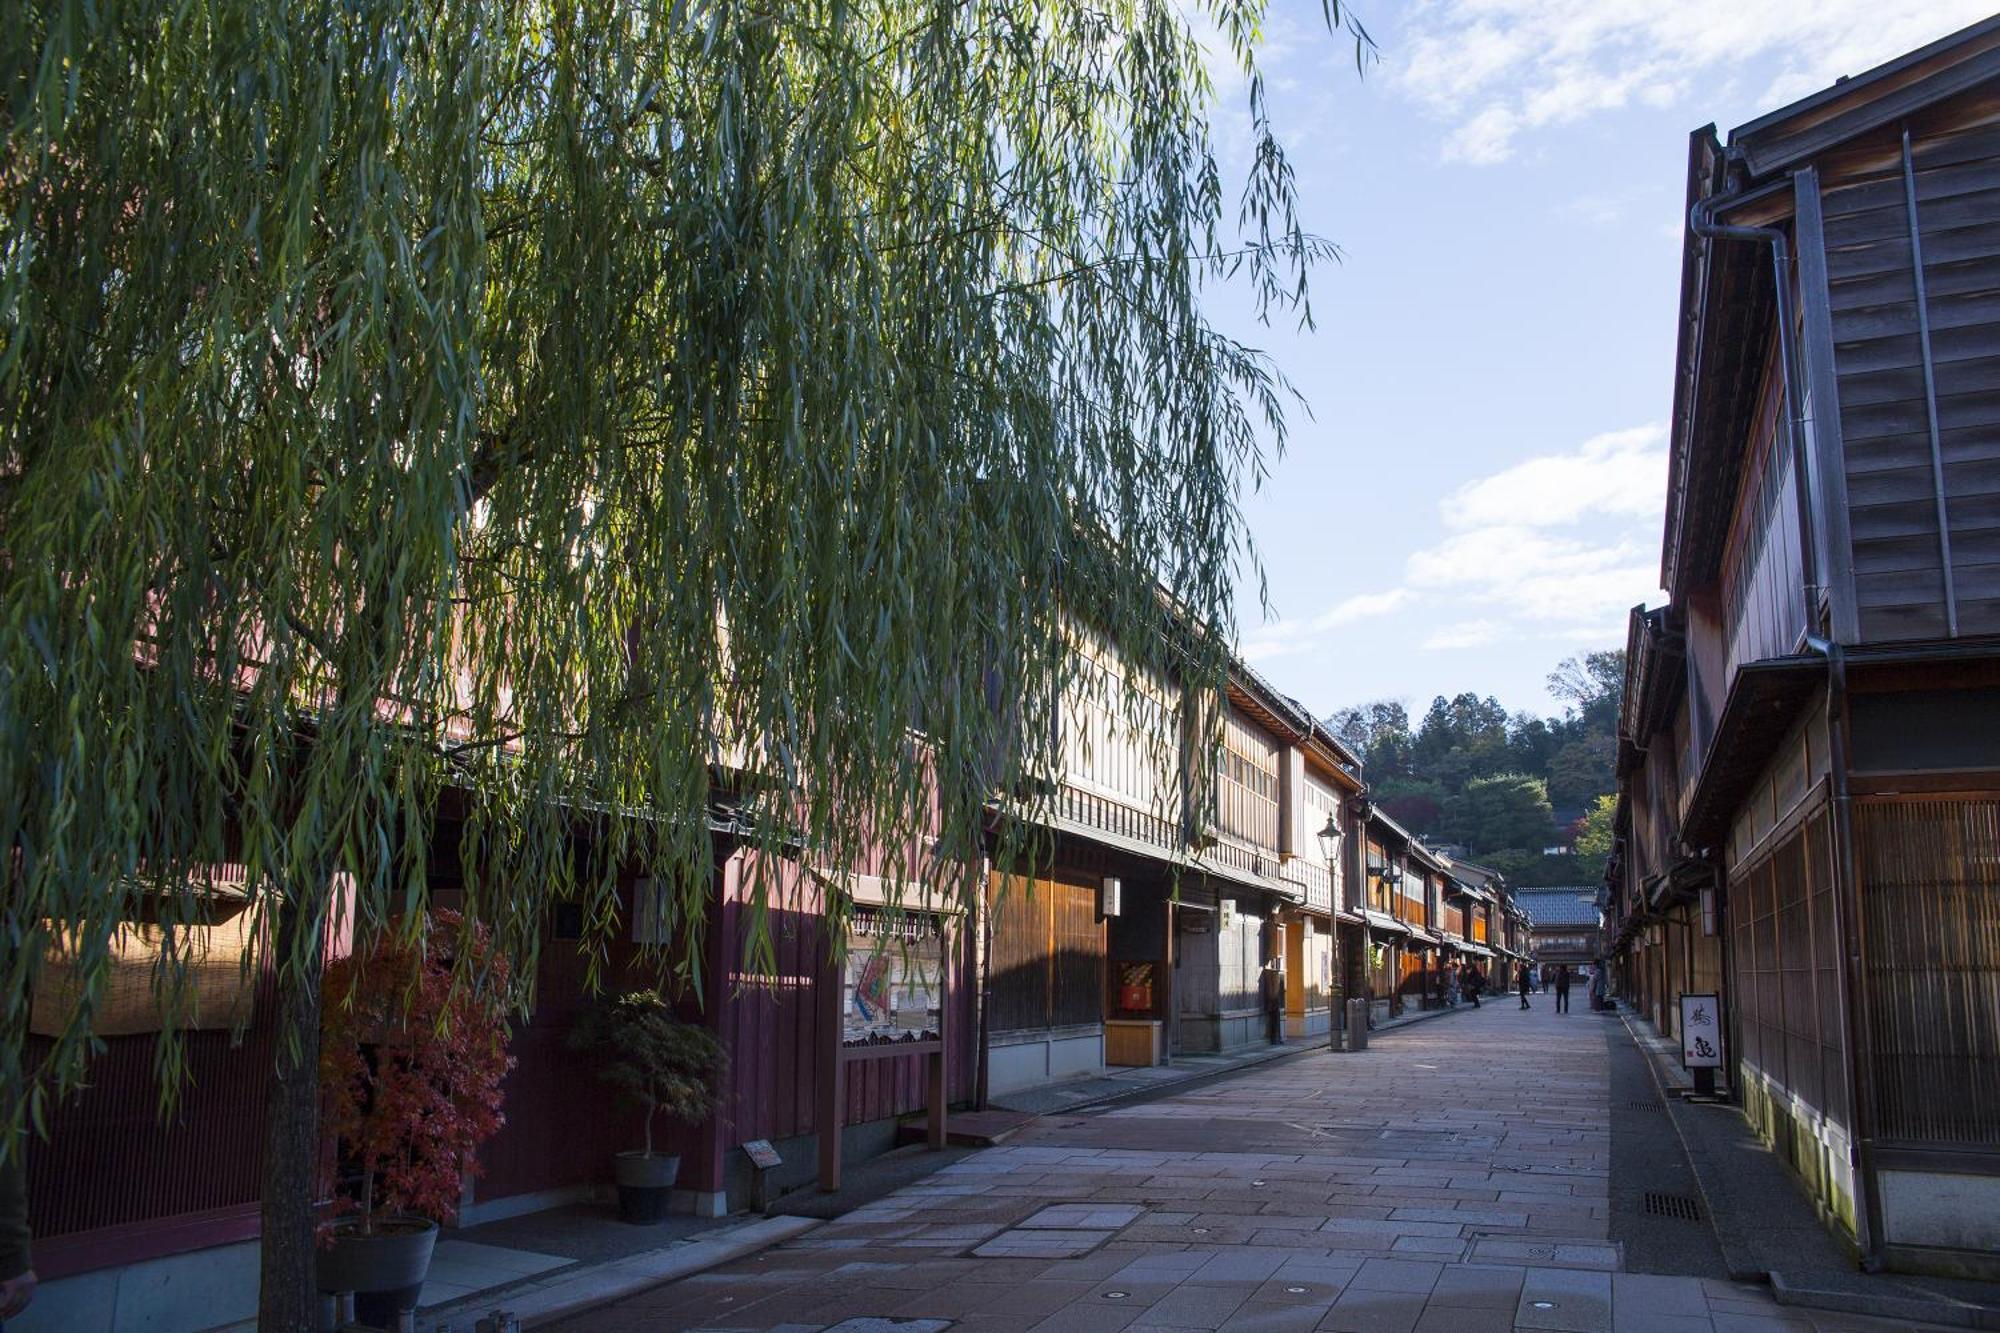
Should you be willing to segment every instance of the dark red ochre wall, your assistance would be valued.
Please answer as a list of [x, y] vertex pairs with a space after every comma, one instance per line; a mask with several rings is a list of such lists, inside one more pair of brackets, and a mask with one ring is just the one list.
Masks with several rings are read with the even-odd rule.
[[[89, 1085], [54, 1112], [51, 1141], [30, 1143], [30, 1216], [38, 1241], [38, 1268], [48, 1277], [255, 1236], [265, 1074], [271, 1057], [269, 994], [260, 994], [252, 1027], [239, 1042], [226, 1032], [191, 1033], [187, 1045], [191, 1079], [171, 1117], [161, 1119], [151, 1036], [113, 1038], [91, 1067]], [[814, 989], [825, 964], [817, 882], [788, 862], [773, 875], [768, 922], [777, 964], [769, 976], [745, 971], [743, 944], [753, 914], [743, 856], [724, 861], [712, 912], [704, 991], [678, 996], [684, 1018], [712, 1023], [732, 1058], [722, 1106], [713, 1129], [663, 1122], [657, 1147], [683, 1153], [683, 1188], [719, 1189], [722, 1156], [746, 1140], [804, 1135], [816, 1129], [817, 1050], [833, 1039]], [[578, 1010], [587, 1002], [586, 965], [571, 939], [545, 940], [533, 1014], [514, 1029], [503, 1129], [485, 1148], [473, 1196], [482, 1202], [610, 1180], [612, 1154], [641, 1142], [640, 1120], [565, 1042]], [[921, 1057], [861, 1061], [847, 1066], [845, 1124], [916, 1112], [925, 1105]], [[974, 1090], [975, 1012], [960, 937], [950, 987], [950, 1097], [967, 1100]], [[657, 983], [628, 939], [612, 945], [603, 976], [606, 991]], [[442, 873], [433, 888], [448, 903], [455, 886]]]

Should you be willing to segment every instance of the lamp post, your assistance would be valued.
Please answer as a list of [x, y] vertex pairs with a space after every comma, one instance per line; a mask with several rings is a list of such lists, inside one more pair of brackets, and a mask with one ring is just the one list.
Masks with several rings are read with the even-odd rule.
[[[1324, 853], [1329, 875], [1329, 910], [1334, 919], [1330, 924], [1333, 936], [1335, 954], [1333, 964], [1335, 975], [1340, 976], [1343, 960], [1340, 955], [1340, 933], [1336, 918], [1340, 907], [1334, 898], [1340, 883], [1338, 871], [1339, 857], [1343, 835], [1337, 813], [1330, 812], [1325, 826], [1316, 835]], [[1341, 1050], [1341, 1024], [1335, 1021], [1334, 1003], [1330, 998], [1329, 1011], [1329, 1049]], [[1340, 992], [1342, 1001], [1346, 999], [1344, 988]]]

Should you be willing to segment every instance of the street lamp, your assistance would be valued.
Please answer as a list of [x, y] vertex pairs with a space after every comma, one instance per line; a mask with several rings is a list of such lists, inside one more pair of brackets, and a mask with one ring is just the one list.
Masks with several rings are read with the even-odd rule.
[[[1325, 826], [1316, 836], [1323, 850], [1329, 874], [1330, 886], [1337, 889], [1340, 883], [1338, 856], [1343, 835], [1336, 813], [1330, 812]], [[1338, 1013], [1329, 1013], [1329, 1047], [1334, 1050], [1341, 1049], [1341, 1025]], [[1338, 976], [1341, 961], [1338, 957], [1339, 932], [1335, 931], [1333, 936], [1336, 952], [1334, 964]], [[1341, 905], [1329, 901], [1330, 909], [1337, 912]], [[1336, 988], [1336, 994], [1344, 996], [1344, 988]]]
[[1339, 825], [1337, 815], [1330, 813], [1325, 826], [1317, 835], [1318, 841], [1322, 847], [1327, 863], [1330, 867], [1336, 863], [1338, 852], [1343, 836], [1343, 831]]

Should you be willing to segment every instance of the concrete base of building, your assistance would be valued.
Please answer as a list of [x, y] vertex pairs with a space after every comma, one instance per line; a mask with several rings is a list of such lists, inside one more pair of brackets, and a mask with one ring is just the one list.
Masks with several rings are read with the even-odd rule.
[[670, 1211], [702, 1218], [718, 1218], [727, 1216], [730, 1212], [728, 1193], [724, 1191], [677, 1190], [670, 1196]]
[[1890, 1270], [1993, 1281], [2000, 1278], [2000, 1176], [1931, 1170], [1881, 1169], [1878, 1173], [1887, 1264]]
[[587, 1184], [519, 1194], [488, 1200], [474, 1200], [463, 1203], [459, 1209], [458, 1226], [467, 1228], [555, 1208], [584, 1203], [610, 1203], [616, 1200], [615, 1186], [608, 1184]]
[[1332, 1028], [1332, 1014], [1330, 1009], [1321, 1007], [1287, 1015], [1286, 1024], [1286, 1037], [1293, 1040], [1328, 1035]]
[[1101, 1073], [1106, 1066], [1105, 1033], [1103, 1026], [1094, 1024], [1087, 1027], [996, 1033], [989, 1038], [988, 1075], [990, 1093], [998, 1094], [1075, 1077]]
[[1251, 1009], [1207, 1014], [1185, 1014], [1180, 1015], [1178, 1051], [1191, 1054], [1222, 1053], [1269, 1041], [1268, 1018], [1263, 1010]]

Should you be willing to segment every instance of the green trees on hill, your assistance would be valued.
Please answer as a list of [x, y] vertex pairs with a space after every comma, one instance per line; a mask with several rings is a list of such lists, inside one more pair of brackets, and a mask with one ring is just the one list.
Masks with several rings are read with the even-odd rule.
[[1508, 712], [1496, 698], [1468, 692], [1435, 699], [1414, 729], [1401, 701], [1378, 700], [1336, 711], [1329, 725], [1364, 758], [1375, 801], [1400, 824], [1434, 841], [1459, 844], [1518, 884], [1590, 883], [1599, 878], [1609, 846], [1609, 824], [1615, 788], [1616, 726], [1622, 699], [1624, 653], [1614, 649], [1566, 658], [1549, 677], [1549, 690], [1567, 706], [1560, 717]]
[[1553, 816], [1545, 780], [1517, 772], [1470, 779], [1459, 794], [1446, 802], [1434, 832], [1444, 840], [1477, 849], [1535, 849], [1537, 841], [1546, 847], [1553, 831]]

